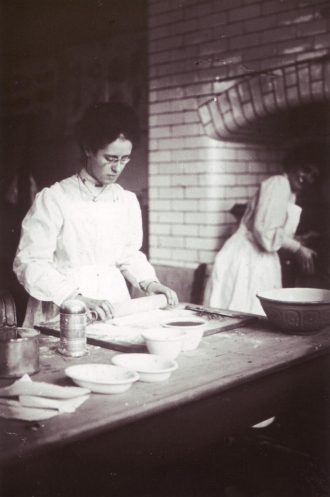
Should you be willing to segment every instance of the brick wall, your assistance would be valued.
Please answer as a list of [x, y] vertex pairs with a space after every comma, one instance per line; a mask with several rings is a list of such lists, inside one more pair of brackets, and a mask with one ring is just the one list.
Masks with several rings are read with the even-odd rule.
[[198, 112], [198, 107], [233, 84], [235, 77], [248, 72], [275, 67], [303, 59], [322, 56], [330, 52], [330, 9], [327, 1], [304, 0], [149, 0], [149, 188], [150, 258], [153, 263], [193, 267], [201, 263], [212, 263], [215, 254], [237, 225], [229, 211], [235, 203], [244, 203], [254, 192], [260, 180], [279, 170], [283, 150], [279, 147], [218, 141], [206, 136]]

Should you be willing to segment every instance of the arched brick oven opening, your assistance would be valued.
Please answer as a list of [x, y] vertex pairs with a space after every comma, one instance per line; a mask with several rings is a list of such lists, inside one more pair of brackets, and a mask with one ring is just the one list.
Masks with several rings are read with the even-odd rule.
[[[300, 226], [300, 233], [311, 230], [319, 232], [320, 236], [314, 240], [314, 248], [318, 251], [316, 276], [312, 278], [301, 277], [292, 259], [286, 254], [281, 254], [284, 271], [283, 274], [285, 286], [300, 285], [330, 288], [330, 112], [330, 57], [326, 56], [318, 59], [310, 59], [263, 71], [256, 71], [236, 80], [225, 90], [200, 106], [199, 115], [206, 134], [214, 139], [226, 142], [236, 142], [262, 145], [266, 147], [284, 151], [293, 146], [304, 146], [310, 155], [318, 155], [322, 168], [321, 180], [314, 190], [298, 201], [303, 207], [303, 214]], [[230, 212], [239, 216], [243, 212], [237, 203]]]
[[236, 142], [268, 144], [285, 144], [289, 142], [328, 140], [330, 135], [330, 58], [320, 58], [262, 71], [243, 77], [223, 92], [200, 106], [199, 111], [201, 121], [207, 135], [218, 140]]

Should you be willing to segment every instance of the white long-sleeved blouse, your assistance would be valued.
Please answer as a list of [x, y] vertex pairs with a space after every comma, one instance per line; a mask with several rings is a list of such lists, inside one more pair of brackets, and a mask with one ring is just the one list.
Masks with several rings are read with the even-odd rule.
[[142, 219], [140, 207], [136, 195], [116, 184], [109, 185], [103, 190], [96, 186], [86, 171], [82, 170], [79, 176], [74, 175], [51, 186], [38, 193], [32, 206], [23, 221], [21, 237], [13, 267], [18, 279], [32, 297], [41, 301], [50, 301], [59, 305], [77, 290], [87, 297], [106, 299], [115, 302], [127, 299], [129, 295], [123, 274], [137, 286], [142, 280], [157, 279], [153, 268], [145, 256], [140, 250], [142, 243]]
[[[261, 249], [267, 252], [277, 252], [281, 247], [295, 253], [301, 246], [300, 242], [294, 239], [294, 232], [299, 220], [301, 208], [295, 205], [296, 198], [295, 194], [291, 191], [290, 183], [286, 174], [272, 176], [262, 182], [256, 194], [251, 200], [241, 221], [253, 235], [256, 242]], [[292, 205], [297, 209], [298, 214], [294, 230], [288, 227], [288, 218]]]

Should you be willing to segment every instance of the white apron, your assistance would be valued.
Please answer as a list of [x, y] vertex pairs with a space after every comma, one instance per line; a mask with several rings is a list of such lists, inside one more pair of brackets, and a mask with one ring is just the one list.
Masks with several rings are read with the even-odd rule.
[[[205, 289], [204, 305], [243, 312], [247, 312], [264, 315], [264, 312], [256, 295], [260, 291], [282, 287], [282, 282], [280, 261], [277, 252], [267, 252], [263, 250], [256, 244], [253, 234], [247, 230], [245, 225], [241, 224], [236, 232], [226, 242], [216, 256], [212, 272]], [[287, 216], [284, 228], [285, 233], [289, 236], [293, 236], [298, 226], [302, 208], [292, 203], [288, 203]]]

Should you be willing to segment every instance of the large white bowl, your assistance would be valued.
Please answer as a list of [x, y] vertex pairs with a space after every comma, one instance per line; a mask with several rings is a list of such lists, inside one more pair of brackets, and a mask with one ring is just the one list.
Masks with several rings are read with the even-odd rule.
[[173, 360], [161, 357], [161, 356], [153, 354], [135, 353], [129, 353], [125, 354], [118, 354], [112, 358], [112, 362], [117, 365], [131, 370], [137, 372], [141, 381], [148, 382], [158, 382], [163, 381], [169, 378], [172, 372], [178, 368], [177, 363]]
[[80, 386], [85, 387], [96, 393], [113, 394], [125, 392], [131, 387], [133, 383], [139, 379], [138, 374], [132, 370], [117, 366], [106, 364], [82, 364], [71, 366], [65, 369], [65, 374]]
[[183, 331], [185, 335], [182, 346], [182, 351], [195, 350], [199, 345], [204, 333], [207, 324], [207, 320], [194, 316], [190, 316], [192, 317], [174, 319], [163, 324], [163, 326], [170, 329]]
[[186, 335], [185, 332], [180, 329], [166, 329], [162, 327], [158, 327], [146, 331], [142, 333], [144, 339], [148, 350], [151, 354], [155, 354], [170, 359], [175, 359], [181, 352], [184, 341]]
[[313, 288], [286, 288], [276, 289], [260, 292], [257, 295], [269, 321], [284, 331], [301, 333], [317, 331], [329, 325], [330, 325], [330, 290]]

